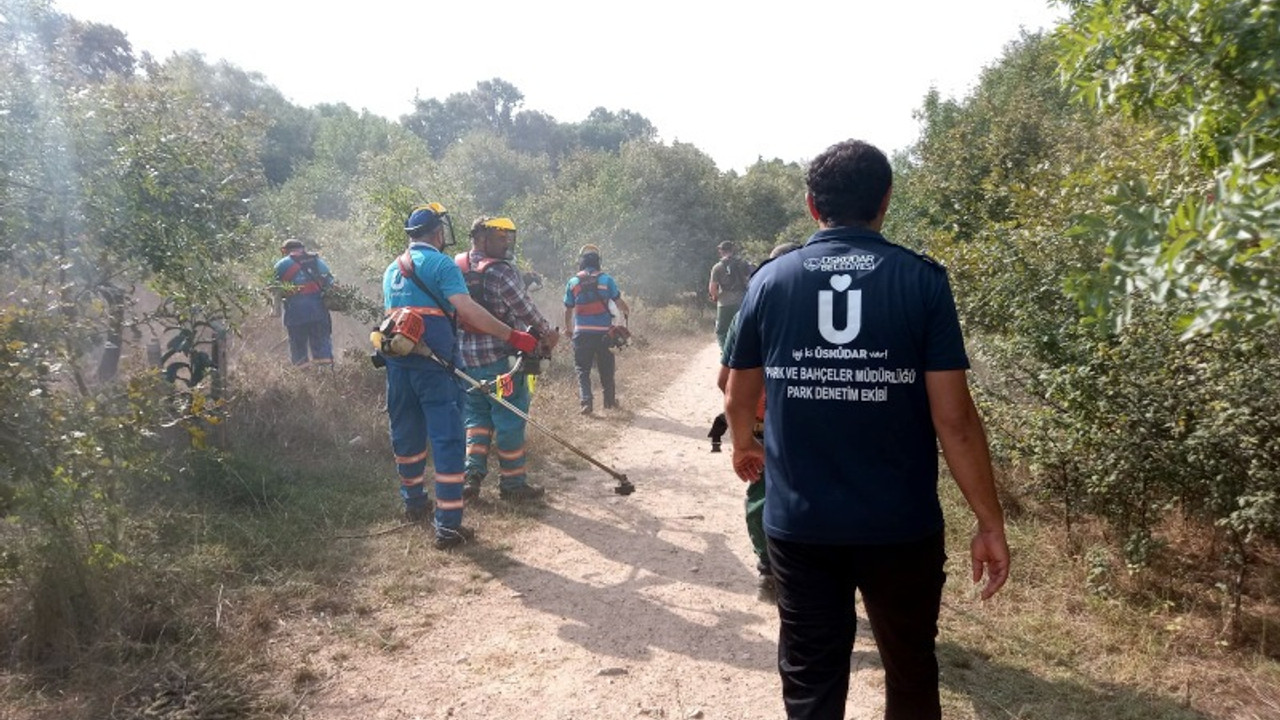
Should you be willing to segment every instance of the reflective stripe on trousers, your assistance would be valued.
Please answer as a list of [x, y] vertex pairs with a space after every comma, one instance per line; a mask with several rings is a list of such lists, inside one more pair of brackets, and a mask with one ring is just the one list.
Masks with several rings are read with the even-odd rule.
[[[473, 390], [466, 393], [465, 416], [467, 451], [466, 472], [483, 475], [487, 472], [489, 455], [495, 447], [499, 462], [499, 487], [504, 490], [527, 484], [525, 445], [526, 421], [488, 395]], [[526, 375], [520, 374], [513, 378], [514, 392], [502, 398], [527, 414], [532, 402]], [[466, 369], [467, 374], [482, 382], [494, 379], [511, 368], [509, 358], [504, 358], [496, 362]]]
[[436, 499], [435, 522], [438, 527], [455, 528], [461, 525], [463, 513], [462, 482], [465, 460], [465, 443], [461, 409], [462, 391], [457, 381], [442, 368], [409, 368], [387, 364], [387, 406], [393, 452], [396, 456], [401, 495], [407, 508], [424, 507], [428, 500], [425, 485], [425, 469], [428, 456], [433, 460]]

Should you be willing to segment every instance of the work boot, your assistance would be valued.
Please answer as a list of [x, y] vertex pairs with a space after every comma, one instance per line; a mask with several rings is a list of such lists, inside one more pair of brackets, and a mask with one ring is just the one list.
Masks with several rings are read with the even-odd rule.
[[467, 473], [465, 477], [464, 487], [462, 493], [464, 500], [471, 501], [479, 498], [481, 491], [481, 484], [483, 476], [476, 473]]
[[545, 493], [545, 489], [541, 486], [529, 484], [525, 484], [510, 488], [499, 488], [500, 497], [504, 500], [515, 501], [527, 501], [541, 498]]
[[475, 540], [475, 533], [472, 529], [461, 526], [454, 528], [449, 528], [437, 526], [434, 547], [439, 550], [449, 550]]
[[621, 410], [620, 404], [615, 400], [613, 401], [608, 401], [603, 404], [604, 409], [609, 410]]
[[404, 520], [408, 523], [424, 523], [432, 519], [432, 514], [433, 506], [429, 499], [426, 504], [421, 506], [406, 507], [404, 511]]
[[593, 414], [593, 410], [591, 404], [582, 404], [580, 408], [580, 414], [585, 416], [589, 416]]

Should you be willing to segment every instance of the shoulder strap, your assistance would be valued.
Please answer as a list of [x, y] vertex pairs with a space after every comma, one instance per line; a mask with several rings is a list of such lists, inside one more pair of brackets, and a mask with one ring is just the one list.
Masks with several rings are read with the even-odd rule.
[[301, 264], [290, 256], [291, 264], [281, 275], [281, 280], [284, 282], [292, 282], [293, 279], [302, 268]]
[[501, 263], [509, 263], [505, 258], [497, 258], [487, 257], [482, 259], [476, 268], [476, 272], [483, 273], [489, 268]]
[[578, 284], [574, 288], [574, 313], [580, 315], [590, 315], [608, 311], [608, 305], [599, 278], [602, 273], [598, 271], [593, 273], [584, 270], [577, 273]]
[[497, 264], [510, 262], [503, 258], [495, 258], [487, 257], [483, 258], [473, 268], [470, 258], [470, 252], [462, 252], [455, 255], [454, 259], [455, 263], [464, 274], [475, 272], [473, 273], [483, 274], [490, 268]]
[[318, 263], [318, 255], [305, 256], [301, 264], [301, 271], [311, 278], [312, 281], [319, 283], [323, 286], [323, 278], [319, 270]]
[[736, 256], [734, 256], [726, 259], [726, 274], [729, 280], [727, 289], [736, 290], [740, 290], [745, 289], [749, 266], [746, 262]]
[[438, 294], [432, 290], [418, 278], [415, 272], [411, 251], [407, 249], [397, 260], [402, 276], [409, 278], [415, 285], [435, 301], [441, 310], [448, 317], [454, 334], [457, 335], [457, 314], [450, 304], [442, 300]]
[[593, 293], [599, 296], [600, 292], [599, 272], [593, 273], [584, 270], [577, 273], [577, 277], [579, 281], [575, 289], [575, 296], [579, 293], [584, 291]]

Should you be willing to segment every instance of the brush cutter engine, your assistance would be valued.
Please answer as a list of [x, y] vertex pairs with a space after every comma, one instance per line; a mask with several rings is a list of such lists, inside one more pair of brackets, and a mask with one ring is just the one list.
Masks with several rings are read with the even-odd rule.
[[609, 348], [614, 348], [621, 349], [627, 346], [631, 337], [631, 333], [626, 326], [618, 325], [612, 325], [605, 335], [605, 346]]

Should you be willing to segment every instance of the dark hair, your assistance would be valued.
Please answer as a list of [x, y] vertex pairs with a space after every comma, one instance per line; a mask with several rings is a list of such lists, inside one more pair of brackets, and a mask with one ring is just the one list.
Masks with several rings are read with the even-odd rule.
[[877, 216], [881, 204], [892, 185], [892, 170], [886, 155], [875, 147], [862, 141], [850, 140], [833, 145], [813, 160], [807, 170], [806, 183], [821, 221], [833, 226], [866, 225]]
[[601, 270], [601, 264], [600, 256], [596, 253], [587, 252], [583, 254], [579, 257], [578, 266], [579, 270]]

